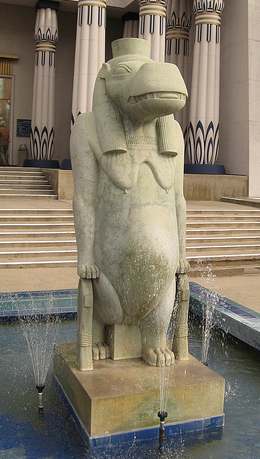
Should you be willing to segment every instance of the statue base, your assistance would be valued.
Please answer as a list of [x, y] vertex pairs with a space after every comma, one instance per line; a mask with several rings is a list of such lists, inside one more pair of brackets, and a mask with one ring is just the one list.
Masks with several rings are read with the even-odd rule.
[[[56, 380], [77, 421], [81, 431], [90, 444], [95, 445], [109, 441], [113, 435], [114, 441], [130, 441], [134, 438], [157, 438], [159, 424], [158, 413], [160, 406], [160, 368], [146, 366], [141, 359], [131, 359], [115, 361], [110, 359], [94, 362], [94, 370], [82, 372], [77, 369], [76, 362], [76, 345], [70, 343], [57, 346], [55, 351], [54, 366], [54, 372]], [[224, 421], [223, 409], [224, 405], [224, 379], [191, 356], [189, 361], [179, 361], [170, 370], [168, 400], [167, 409], [168, 413], [166, 434], [170, 435], [183, 434], [187, 432], [200, 432], [223, 427]]]

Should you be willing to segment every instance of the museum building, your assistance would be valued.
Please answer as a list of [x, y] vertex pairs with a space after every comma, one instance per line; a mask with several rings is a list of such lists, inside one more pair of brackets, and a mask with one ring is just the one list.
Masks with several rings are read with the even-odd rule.
[[224, 174], [239, 177], [238, 195], [242, 189], [251, 197], [256, 198], [260, 196], [260, 79], [260, 6], [256, 0], [112, 0], [63, 0], [59, 1], [41, 0], [6, 0], [0, 2], [0, 154], [1, 165], [23, 165], [25, 160], [42, 161], [43, 167], [50, 167], [48, 161], [55, 161], [54, 166], [68, 167], [70, 130], [79, 113], [91, 111], [95, 79], [103, 63], [112, 57], [111, 42], [122, 37], [141, 37], [151, 42], [151, 58], [156, 61], [174, 63], [179, 67], [187, 86], [189, 97], [185, 109], [176, 115], [184, 132], [186, 173]]

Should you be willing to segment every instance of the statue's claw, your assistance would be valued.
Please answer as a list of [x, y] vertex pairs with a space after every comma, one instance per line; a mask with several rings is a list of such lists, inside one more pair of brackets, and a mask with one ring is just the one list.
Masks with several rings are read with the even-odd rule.
[[110, 350], [108, 345], [101, 343], [99, 343], [93, 346], [93, 360], [104, 360], [110, 358]]
[[80, 278], [85, 279], [95, 279], [99, 278], [100, 274], [99, 269], [96, 265], [79, 265], [78, 268], [78, 274]]
[[151, 366], [159, 366], [157, 367], [171, 366], [174, 364], [175, 360], [174, 353], [168, 348], [157, 348], [153, 349], [149, 348], [150, 349], [146, 349], [143, 353], [143, 360], [148, 364]]

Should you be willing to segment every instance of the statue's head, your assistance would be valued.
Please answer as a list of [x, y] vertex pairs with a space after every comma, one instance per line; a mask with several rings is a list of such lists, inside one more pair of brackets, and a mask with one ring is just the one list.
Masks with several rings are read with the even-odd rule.
[[[173, 64], [153, 62], [150, 58], [150, 45], [148, 41], [143, 39], [128, 38], [114, 41], [112, 45], [113, 59], [103, 65], [98, 75], [95, 87], [93, 103], [93, 111], [96, 117], [97, 125], [103, 124], [102, 131], [106, 125], [111, 139], [111, 147], [104, 145], [106, 151], [119, 150], [125, 151], [125, 143], [123, 125], [122, 121], [125, 116], [135, 123], [145, 123], [156, 119], [160, 121], [163, 117], [173, 114], [185, 106], [187, 95], [187, 90], [183, 79], [177, 67]], [[104, 137], [104, 133], [100, 133], [100, 137]], [[118, 142], [118, 148], [114, 147]]]

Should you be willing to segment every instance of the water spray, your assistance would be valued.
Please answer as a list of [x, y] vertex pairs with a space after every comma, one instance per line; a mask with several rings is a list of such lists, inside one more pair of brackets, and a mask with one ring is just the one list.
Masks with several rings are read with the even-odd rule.
[[160, 418], [159, 436], [159, 450], [162, 450], [166, 437], [165, 428], [165, 421], [168, 416], [168, 413], [165, 411], [159, 411], [158, 414], [159, 420]]
[[38, 409], [40, 414], [42, 414], [44, 409], [43, 400], [43, 391], [45, 387], [44, 385], [37, 385], [36, 387], [38, 394]]

